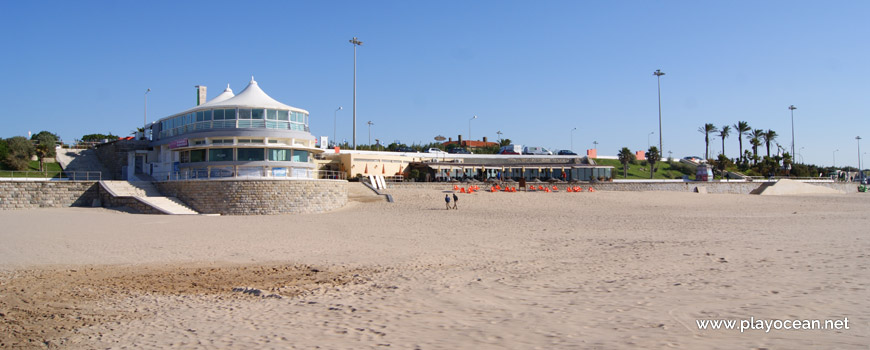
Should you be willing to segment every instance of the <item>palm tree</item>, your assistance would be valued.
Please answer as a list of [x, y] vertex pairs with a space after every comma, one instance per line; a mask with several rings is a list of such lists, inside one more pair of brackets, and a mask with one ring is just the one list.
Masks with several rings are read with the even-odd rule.
[[750, 142], [753, 147], [753, 158], [756, 163], [758, 158], [757, 152], [757, 148], [761, 145], [761, 140], [765, 134], [764, 130], [760, 129], [755, 129], [749, 134], [750, 138]]
[[713, 132], [717, 132], [718, 130], [715, 125], [711, 123], [706, 123], [703, 127], [699, 127], [698, 131], [701, 133], [705, 134], [705, 160], [710, 158], [709, 157], [709, 134]]
[[738, 133], [739, 141], [740, 152], [740, 156], [743, 157], [744, 151], [743, 153], [742, 142], [742, 137], [750, 131], [751, 131], [751, 127], [749, 126], [748, 122], [743, 121], [739, 121], [738, 123], [734, 125], [735, 129]]
[[636, 159], [635, 156], [628, 147], [623, 147], [618, 154], [618, 159], [623, 165], [624, 174], [624, 178], [627, 178], [628, 163], [633, 161]]
[[650, 179], [654, 179], [655, 166], [656, 162], [658, 162], [661, 158], [658, 148], [655, 146], [651, 146], [648, 151], [646, 157], [648, 162], [650, 166]]
[[722, 140], [722, 153], [724, 156], [725, 144], [725, 139], [730, 136], [731, 127], [728, 125], [723, 125], [719, 132], [719, 135]]
[[770, 157], [770, 146], [771, 142], [775, 140], [778, 136], [776, 132], [772, 130], [768, 129], [762, 136], [766, 145], [767, 152], [767, 156]]

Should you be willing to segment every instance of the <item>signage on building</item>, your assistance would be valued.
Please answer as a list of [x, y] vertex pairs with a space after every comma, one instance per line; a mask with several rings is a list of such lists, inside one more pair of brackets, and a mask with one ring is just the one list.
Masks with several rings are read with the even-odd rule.
[[328, 143], [328, 136], [321, 136], [319, 142], [319, 147], [322, 149], [327, 149]]
[[188, 139], [178, 139], [180, 140], [175, 140], [169, 143], [169, 148], [171, 149], [183, 147], [187, 147], [189, 145], [188, 143]]

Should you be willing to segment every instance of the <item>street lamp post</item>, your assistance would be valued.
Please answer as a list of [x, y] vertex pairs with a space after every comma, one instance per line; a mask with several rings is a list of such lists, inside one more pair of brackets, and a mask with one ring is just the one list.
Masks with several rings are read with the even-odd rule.
[[338, 111], [343, 109], [343, 107], [339, 106], [334, 112], [334, 129], [333, 144], [336, 144], [337, 146], [337, 135], [336, 131], [337, 129], [337, 113]]
[[498, 137], [500, 143], [502, 138], [501, 137], [501, 136], [503, 133], [500, 130], [498, 131], [497, 132]]
[[858, 153], [858, 171], [860, 172], [862, 168], [861, 167], [861, 159], [860, 142], [861, 138], [860, 136], [856, 136]]
[[647, 149], [651, 148], [650, 147], [650, 136], [654, 134], [654, 132], [650, 132], [648, 135], [648, 145]]
[[833, 162], [832, 167], [836, 168], [836, 152], [840, 150], [839, 149], [835, 149], [837, 150], [834, 150], [832, 155], [833, 159]]
[[804, 163], [803, 157], [802, 156], [802, 152], [804, 148], [805, 150], [805, 147], [801, 147], [798, 151], [798, 155], [800, 158], [800, 162], [803, 163]]
[[797, 108], [793, 105], [791, 105], [787, 108], [791, 111], [791, 118], [792, 138], [792, 143], [791, 148], [792, 156], [794, 156], [795, 152], [795, 146], [794, 125], [794, 120], [793, 116], [794, 110]]
[[573, 132], [577, 130], [576, 126], [575, 128], [572, 129], [570, 135], [570, 145], [571, 147], [570, 149], [573, 153]]
[[471, 140], [471, 121], [478, 118], [478, 116], [474, 115], [473, 117], [469, 119], [469, 127], [468, 140]]
[[145, 136], [145, 130], [147, 126], [147, 94], [151, 91], [149, 87], [144, 94], [144, 109], [143, 126], [142, 133], [143, 133], [142, 137], [144, 140]]
[[663, 151], [662, 142], [662, 131], [661, 102], [660, 77], [666, 74], [659, 69], [657, 69], [654, 73], [655, 76], [657, 76], [658, 96], [659, 121], [659, 135], [660, 141], [659, 146], [660, 152]]
[[352, 37], [354, 38], [348, 41], [353, 44], [354, 48], [354, 67], [353, 90], [353, 146], [355, 151], [357, 149], [356, 134], [356, 56], [357, 46], [363, 45], [363, 41], [359, 41], [357, 37]]
[[375, 124], [371, 121], [369, 121], [367, 122], [368, 126], [368, 141], [370, 147], [371, 145], [371, 126]]
[[598, 142], [597, 141], [593, 141], [593, 149], [597, 150], [597, 146]]

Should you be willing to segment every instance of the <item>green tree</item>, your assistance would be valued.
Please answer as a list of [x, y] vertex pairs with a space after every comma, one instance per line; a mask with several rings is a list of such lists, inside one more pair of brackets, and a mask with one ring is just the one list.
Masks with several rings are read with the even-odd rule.
[[714, 124], [710, 123], [706, 123], [703, 127], [699, 127], [698, 131], [704, 134], [705, 134], [705, 159], [709, 159], [709, 134], [715, 132], [719, 131], [718, 130]]
[[650, 167], [650, 179], [654, 179], [655, 165], [661, 158], [661, 154], [656, 146], [651, 146], [648, 151], [646, 157]]
[[725, 139], [730, 136], [731, 126], [727, 125], [724, 125], [719, 131], [719, 135], [722, 141], [722, 153], [724, 156], [725, 152]]
[[35, 154], [37, 155], [39, 162], [39, 170], [44, 172], [44, 159], [54, 157], [56, 152], [55, 147], [56, 143], [58, 140], [55, 134], [48, 132], [44, 131], [34, 136], [37, 143], [35, 147]]
[[750, 143], [753, 147], [753, 160], [756, 164], [759, 160], [758, 153], [758, 148], [761, 144], [761, 141], [764, 136], [765, 132], [761, 129], [753, 129], [749, 135], [750, 139]]
[[513, 140], [509, 139], [505, 138], [507, 139], [501, 139], [499, 142], [499, 146], [501, 147], [510, 145], [512, 141]]
[[22, 136], [16, 136], [6, 140], [8, 148], [8, 153], [3, 162], [11, 169], [20, 171], [28, 169], [30, 160], [34, 154], [33, 142]]
[[751, 129], [751, 128], [748, 123], [748, 122], [743, 121], [739, 121], [738, 123], [734, 125], [735, 129], [736, 132], [737, 130], [740, 150], [740, 157], [744, 157], [744, 153], [742, 145], [743, 136], [747, 134]]
[[0, 139], [0, 163], [5, 163], [5, 160], [9, 153], [9, 150], [7, 142], [5, 139]]
[[118, 136], [111, 134], [112, 133], [106, 134], [102, 134], [97, 133], [93, 134], [89, 134], [82, 136], [81, 140], [85, 142], [99, 142], [103, 140], [104, 139], [112, 140], [114, 139], [118, 139]]
[[624, 147], [619, 151], [618, 156], [619, 162], [623, 164], [624, 178], [627, 178], [628, 164], [636, 160], [635, 156], [628, 147]]
[[770, 157], [770, 145], [778, 136], [776, 132], [772, 130], [768, 129], [762, 136], [765, 144], [766, 144], [767, 156]]

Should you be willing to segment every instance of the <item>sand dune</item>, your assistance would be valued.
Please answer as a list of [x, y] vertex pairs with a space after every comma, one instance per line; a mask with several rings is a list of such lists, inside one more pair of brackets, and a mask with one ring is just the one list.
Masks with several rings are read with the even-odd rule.
[[[0, 212], [4, 228], [0, 235], [0, 304], [4, 348], [58, 346], [64, 348], [296, 348], [357, 349], [390, 347], [404, 349], [734, 348], [821, 348], [866, 349], [870, 332], [868, 212], [870, 197], [863, 194], [812, 196], [695, 195], [687, 193], [479, 193], [460, 196], [459, 210], [445, 210], [441, 190], [391, 190], [397, 202], [355, 203], [339, 211], [324, 214], [244, 217], [180, 217], [136, 215], [101, 209], [68, 208]], [[776, 330], [770, 331], [698, 330], [696, 319], [850, 319], [850, 330]]]

